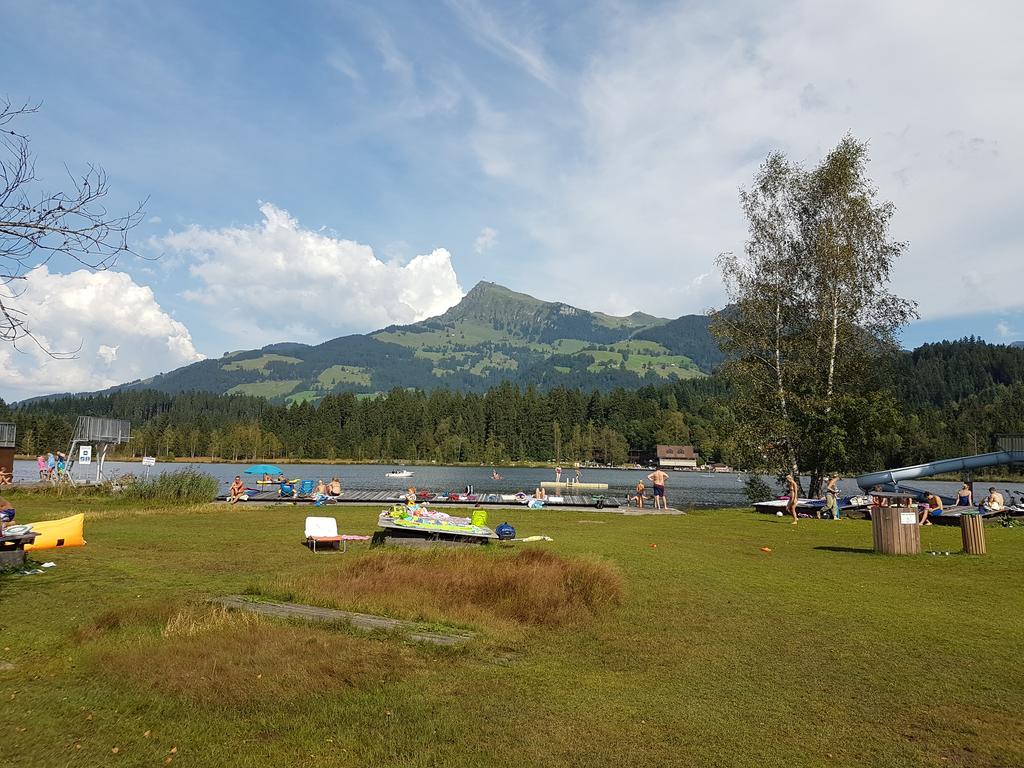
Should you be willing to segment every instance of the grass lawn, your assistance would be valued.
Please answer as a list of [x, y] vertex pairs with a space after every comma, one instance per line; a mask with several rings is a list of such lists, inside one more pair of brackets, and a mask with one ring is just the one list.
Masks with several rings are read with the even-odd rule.
[[[536, 581], [524, 580], [504, 613], [457, 599], [444, 582], [444, 554], [423, 553], [424, 571], [393, 572], [387, 550], [311, 554], [299, 545], [305, 509], [208, 506], [187, 510], [131, 509], [101, 499], [75, 501], [16, 496], [19, 523], [86, 510], [88, 547], [34, 554], [58, 565], [40, 576], [0, 576], [0, 645], [5, 668], [0, 679], [0, 765], [25, 767], [106, 765], [303, 766], [823, 766], [1024, 766], [1024, 528], [987, 528], [989, 556], [887, 557], [871, 554], [869, 522], [787, 521], [738, 511], [696, 511], [684, 517], [626, 517], [596, 512], [490, 511], [491, 523], [510, 520], [522, 534], [549, 534], [554, 542], [532, 545], [619, 579], [619, 596], [589, 611], [531, 616], [522, 606], [550, 598]], [[435, 648], [337, 626], [313, 626], [221, 613], [203, 605], [206, 598], [249, 590], [475, 629], [479, 636], [464, 648]], [[371, 533], [378, 509], [334, 508], [343, 532]], [[959, 551], [959, 529], [934, 527], [922, 531], [924, 549]], [[477, 553], [498, 580], [508, 547]], [[374, 593], [374, 583], [403, 585]]]

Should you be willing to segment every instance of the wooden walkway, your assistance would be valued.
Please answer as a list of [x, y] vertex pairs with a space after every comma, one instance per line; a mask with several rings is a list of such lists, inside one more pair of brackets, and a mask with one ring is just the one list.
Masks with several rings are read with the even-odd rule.
[[[346, 489], [340, 497], [330, 497], [323, 506], [338, 504], [381, 504], [388, 505], [405, 503], [405, 496], [394, 490]], [[477, 498], [471, 499], [446, 500], [432, 499], [423, 501], [430, 506], [451, 506], [472, 507], [476, 505], [484, 506], [525, 507], [527, 505], [514, 501], [507, 501], [500, 498], [501, 494], [480, 494]], [[248, 492], [248, 503], [312, 504], [314, 500], [311, 496], [281, 497], [276, 490]], [[575, 508], [598, 508], [598, 497], [587, 495], [563, 495], [563, 503], [545, 503], [544, 509]], [[602, 507], [611, 509], [620, 507], [623, 503], [615, 497], [602, 497]], [[217, 501], [226, 501], [226, 496], [218, 496]]]
[[294, 603], [260, 602], [247, 599], [243, 596], [232, 595], [210, 600], [231, 610], [240, 610], [280, 618], [298, 618], [310, 621], [327, 622], [343, 622], [361, 630], [396, 632], [402, 634], [411, 640], [447, 646], [459, 645], [467, 642], [476, 636], [473, 632], [454, 630], [445, 632], [424, 629], [421, 624], [381, 616], [330, 609]]

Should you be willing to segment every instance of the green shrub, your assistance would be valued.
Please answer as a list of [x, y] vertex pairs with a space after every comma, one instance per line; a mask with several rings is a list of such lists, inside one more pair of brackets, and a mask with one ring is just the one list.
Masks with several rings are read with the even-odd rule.
[[214, 500], [219, 490], [219, 481], [209, 474], [192, 469], [185, 469], [177, 471], [163, 473], [150, 478], [124, 484], [120, 493], [121, 497], [127, 500], [196, 503], [206, 503]]
[[748, 474], [744, 482], [745, 495], [751, 503], [756, 503], [773, 498], [776, 494], [773, 488], [760, 475]]

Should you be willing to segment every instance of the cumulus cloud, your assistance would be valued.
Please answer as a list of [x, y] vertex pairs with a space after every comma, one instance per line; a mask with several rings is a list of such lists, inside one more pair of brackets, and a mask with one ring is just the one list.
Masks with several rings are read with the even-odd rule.
[[[28, 318], [27, 325], [42, 348], [25, 339], [19, 343], [20, 351], [8, 344], [0, 345], [0, 382], [6, 398], [19, 399], [28, 396], [68, 391], [86, 391], [100, 389], [156, 374], [202, 359], [195, 349], [188, 329], [161, 309], [150, 287], [137, 284], [128, 274], [114, 271], [95, 272], [80, 270], [66, 274], [51, 273], [45, 265], [28, 273], [13, 301]], [[43, 350], [59, 353], [76, 353], [72, 359], [54, 359]]]
[[[578, 100], [565, 106], [574, 119], [545, 127], [545, 150], [556, 165], [499, 165], [492, 158], [521, 157], [520, 146], [536, 137], [538, 118], [527, 109], [505, 114], [506, 131], [494, 131], [494, 115], [481, 116], [471, 145], [489, 150], [480, 154], [481, 170], [497, 180], [514, 171], [516, 186], [528, 186], [535, 205], [522, 219], [548, 256], [538, 267], [545, 285], [562, 285], [569, 277], [596, 302], [669, 314], [699, 310], [724, 299], [718, 279], [692, 286], [690, 277], [707, 271], [718, 252], [742, 249], [746, 234], [736, 195], [769, 151], [780, 149], [798, 161], [813, 165], [848, 132], [871, 143], [871, 173], [882, 195], [897, 205], [892, 234], [911, 244], [895, 275], [894, 289], [918, 300], [924, 319], [978, 312], [979, 302], [959, 300], [975, 287], [1016, 285], [1024, 281], [1018, 222], [1024, 147], [1018, 137], [1024, 122], [1024, 101], [1006, 97], [1024, 77], [1016, 30], [1024, 17], [1019, 5], [1005, 2], [942, 6], [922, 2], [784, 0], [774, 4], [662, 4], [656, 9], [614, 5], [605, 42], [595, 49], [574, 87]], [[1024, 306], [1024, 292], [986, 289], [984, 308], [996, 312]], [[608, 286], [632, 285], [641, 278], [639, 263], [651, 280], [643, 307], [632, 306], [638, 292], [608, 291]]]
[[256, 226], [210, 230], [196, 227], [160, 238], [161, 246], [193, 260], [189, 270], [198, 283], [185, 297], [210, 307], [211, 323], [249, 344], [265, 344], [277, 341], [319, 342], [349, 332], [365, 332], [391, 324], [412, 322], [441, 313], [458, 302], [463, 294], [446, 248], [413, 257], [408, 263], [386, 262], [376, 257], [371, 247], [323, 232], [304, 229], [285, 211], [266, 202], [259, 207], [264, 220]]
[[474, 249], [476, 253], [481, 255], [495, 246], [498, 242], [497, 238], [498, 232], [493, 227], [485, 226], [475, 240]]

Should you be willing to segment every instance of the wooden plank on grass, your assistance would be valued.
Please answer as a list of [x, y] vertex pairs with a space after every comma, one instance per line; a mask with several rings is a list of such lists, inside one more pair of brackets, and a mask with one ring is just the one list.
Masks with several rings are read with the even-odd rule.
[[280, 618], [298, 618], [311, 621], [332, 622], [343, 622], [357, 628], [369, 631], [384, 631], [401, 633], [413, 640], [447, 646], [465, 643], [474, 638], [474, 633], [454, 630], [444, 632], [425, 629], [417, 623], [380, 616], [292, 603], [260, 602], [247, 599], [243, 596], [231, 595], [218, 598], [212, 598], [211, 602], [222, 605], [232, 610], [240, 610]]

